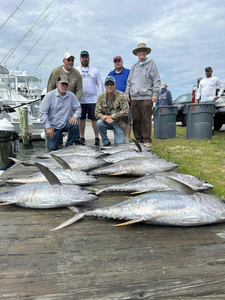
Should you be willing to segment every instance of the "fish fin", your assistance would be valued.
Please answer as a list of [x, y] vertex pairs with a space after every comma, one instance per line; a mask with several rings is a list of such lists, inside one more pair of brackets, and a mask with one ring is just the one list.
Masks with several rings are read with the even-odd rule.
[[0, 203], [0, 206], [4, 205], [8, 205], [16, 203], [17, 202], [6, 202], [4, 203]]
[[85, 216], [85, 213], [83, 213], [79, 212], [79, 213], [73, 216], [73, 217], [66, 221], [62, 223], [58, 226], [55, 228], [50, 230], [53, 231], [58, 230], [68, 226], [72, 224]]
[[44, 166], [39, 163], [35, 163], [35, 164], [41, 172], [46, 178], [48, 181], [50, 185], [62, 185], [58, 178], [57, 179], [56, 175], [51, 172], [48, 168]]
[[180, 192], [184, 194], [191, 195], [196, 193], [192, 188], [185, 184], [177, 180], [167, 177], [166, 174], [160, 174], [155, 175], [155, 179], [156, 178], [169, 187]]
[[75, 214], [80, 212], [78, 208], [74, 206], [69, 206], [71, 207], [67, 207]]
[[104, 189], [99, 189], [101, 190], [97, 190], [96, 189], [95, 194], [98, 195], [103, 192], [104, 192]]
[[143, 192], [148, 192], [145, 190], [141, 191], [138, 191], [130, 193], [131, 195], [145, 193]]
[[128, 221], [124, 223], [116, 224], [118, 225], [112, 225], [116, 227], [117, 226], [121, 226], [128, 225], [140, 222], [144, 221], [140, 219], [134, 219], [129, 221]]
[[66, 170], [67, 169], [71, 170], [71, 168], [69, 164], [64, 160], [60, 157], [53, 154], [50, 154], [63, 168], [64, 169]]
[[9, 168], [8, 169], [8, 170], [12, 169], [21, 164], [23, 164], [23, 162], [17, 159], [12, 157], [7, 157], [16, 163]]
[[135, 139], [132, 139], [133, 143], [134, 142], [137, 147], [140, 153], [141, 151], [142, 153], [142, 149], [139, 142]]

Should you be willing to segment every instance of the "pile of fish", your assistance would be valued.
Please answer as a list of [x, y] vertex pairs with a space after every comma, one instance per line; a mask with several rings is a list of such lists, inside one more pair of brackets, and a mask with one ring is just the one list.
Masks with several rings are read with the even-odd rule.
[[[15, 162], [13, 168], [21, 164], [28, 166], [37, 166], [40, 172], [24, 178], [12, 178], [3, 180], [0, 184], [24, 184], [0, 193], [0, 205], [14, 204], [25, 207], [42, 209], [60, 207], [69, 207], [75, 214], [71, 219], [58, 226], [54, 230], [62, 228], [71, 224], [86, 216], [92, 216], [112, 218], [127, 221], [115, 226], [126, 225], [141, 222], [148, 224], [184, 226], [195, 226], [221, 222], [225, 222], [225, 206], [222, 200], [211, 194], [202, 192], [214, 187], [210, 184], [193, 176], [171, 171], [178, 167], [176, 163], [163, 159], [150, 152], [151, 149], [143, 146], [134, 141], [134, 143], [120, 144], [110, 147], [97, 148], [85, 146], [74, 146], [34, 157], [30, 160], [22, 161], [12, 158]], [[143, 194], [131, 198], [118, 204], [107, 207], [81, 212], [76, 206], [96, 200], [103, 192], [114, 193]], [[138, 178], [123, 184], [105, 186], [103, 189], [85, 188], [79, 186], [97, 183], [96, 175], [125, 176], [137, 176]]]

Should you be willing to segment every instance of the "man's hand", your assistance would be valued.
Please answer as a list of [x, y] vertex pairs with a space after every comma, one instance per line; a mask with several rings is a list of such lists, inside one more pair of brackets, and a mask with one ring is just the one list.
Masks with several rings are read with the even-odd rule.
[[157, 96], [153, 96], [152, 98], [152, 102], [156, 102], [157, 100]]
[[197, 99], [196, 98], [195, 103], [199, 103], [199, 99]]
[[108, 123], [109, 124], [115, 123], [114, 122], [111, 116], [112, 115], [104, 115], [103, 117], [102, 115], [102, 120]]
[[55, 134], [52, 128], [47, 128], [46, 130], [47, 134], [50, 138], [51, 139], [53, 139]]
[[69, 121], [70, 124], [73, 125], [74, 125], [78, 124], [78, 120], [74, 117], [72, 117]]
[[127, 95], [127, 99], [129, 103], [130, 101], [130, 99]]
[[216, 96], [215, 99], [216, 100], [220, 97], [218, 96]]
[[103, 115], [101, 119], [103, 120], [101, 121], [106, 121], [106, 120], [108, 116], [107, 115]]

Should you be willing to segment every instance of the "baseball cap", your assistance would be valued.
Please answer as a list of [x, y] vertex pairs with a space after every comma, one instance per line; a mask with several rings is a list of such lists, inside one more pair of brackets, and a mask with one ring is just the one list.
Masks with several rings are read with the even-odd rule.
[[69, 57], [73, 57], [75, 60], [75, 56], [70, 53], [65, 53], [63, 60], [64, 59], [68, 59]]
[[60, 75], [57, 81], [60, 83], [65, 83], [69, 84], [70, 80], [69, 79], [66, 75]]
[[161, 88], [165, 88], [167, 85], [168, 87], [167, 83], [162, 83], [161, 86]]
[[205, 71], [213, 71], [212, 67], [209, 66], [205, 68]]
[[81, 51], [80, 56], [80, 57], [85, 56], [89, 57], [89, 55], [88, 51]]
[[110, 82], [110, 81], [114, 83], [115, 85], [115, 78], [112, 76], [107, 76], [105, 79], [105, 83]]
[[116, 60], [122, 61], [122, 57], [118, 55], [113, 58], [113, 62]]

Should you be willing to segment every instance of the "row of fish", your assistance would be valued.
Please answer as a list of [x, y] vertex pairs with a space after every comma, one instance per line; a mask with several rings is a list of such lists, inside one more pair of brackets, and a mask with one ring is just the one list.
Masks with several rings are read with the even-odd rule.
[[[223, 201], [210, 194], [198, 193], [214, 187], [201, 179], [188, 175], [172, 172], [178, 165], [172, 162], [163, 159], [147, 151], [150, 149], [135, 143], [130, 144], [123, 144], [98, 150], [87, 146], [70, 147], [47, 154], [40, 155], [30, 160], [21, 162], [17, 160], [14, 166], [21, 164], [28, 165], [36, 165], [42, 173], [38, 173], [25, 178], [5, 180], [1, 183], [26, 183], [26, 185], [17, 187], [0, 193], [1, 205], [13, 203], [22, 206], [36, 208], [69, 207], [96, 200], [98, 195], [104, 192], [119, 192], [135, 194], [145, 193], [118, 204], [105, 208], [80, 212], [75, 208], [71, 208], [75, 213], [74, 217], [57, 228], [62, 228], [80, 219], [84, 216], [94, 216], [109, 217], [129, 221], [122, 224], [130, 224], [138, 222], [144, 222], [150, 224], [193, 226], [225, 221], [225, 207]], [[100, 190], [91, 190], [82, 188], [78, 185], [91, 184], [97, 182], [95, 175], [113, 175], [142, 176], [125, 184], [107, 186]], [[89, 175], [85, 172], [90, 170]], [[101, 167], [110, 163], [111, 165]]]

